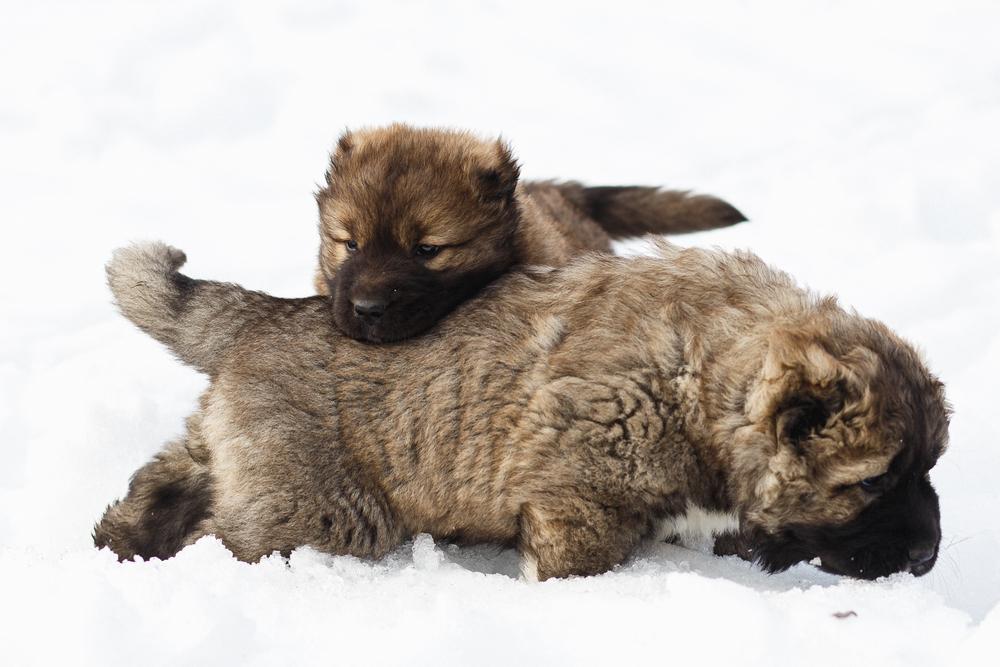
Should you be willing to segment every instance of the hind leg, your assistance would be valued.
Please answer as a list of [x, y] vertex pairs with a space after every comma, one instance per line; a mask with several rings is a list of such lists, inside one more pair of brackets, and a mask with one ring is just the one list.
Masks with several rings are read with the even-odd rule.
[[268, 466], [248, 465], [233, 477], [221, 473], [216, 480], [216, 499], [204, 530], [218, 536], [237, 558], [251, 563], [274, 552], [286, 554], [297, 547], [307, 545], [326, 553], [377, 559], [398, 546], [404, 538], [404, 529], [381, 489], [369, 481], [364, 471], [341, 455], [324, 460], [317, 455], [306, 464], [299, 464], [295, 457], [272, 458]]
[[146, 558], [157, 557], [163, 559], [173, 556], [192, 539], [210, 512], [212, 493], [211, 477], [207, 465], [207, 453], [196, 438], [189, 435], [184, 438], [170, 443], [148, 463], [133, 475], [125, 498], [110, 505], [94, 529], [94, 542], [97, 547], [108, 547], [122, 560], [130, 559], [137, 555]]

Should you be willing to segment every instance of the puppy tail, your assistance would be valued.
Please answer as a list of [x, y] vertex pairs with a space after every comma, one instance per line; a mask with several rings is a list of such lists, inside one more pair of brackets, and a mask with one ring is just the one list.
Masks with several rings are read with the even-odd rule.
[[730, 226], [747, 220], [743, 213], [722, 199], [708, 195], [694, 195], [687, 191], [669, 190], [646, 186], [603, 186], [589, 187], [573, 182], [552, 184], [563, 197], [600, 225], [613, 238], [625, 238], [653, 234], [676, 234], [701, 231]]
[[165, 345], [183, 362], [211, 376], [223, 361], [236, 338], [247, 325], [259, 320], [273, 308], [270, 302], [281, 301], [258, 292], [251, 292], [233, 284], [196, 280], [177, 272], [187, 259], [183, 252], [160, 242], [149, 242], [136, 244], [116, 250], [106, 267], [107, 281], [122, 314], [142, 330]]

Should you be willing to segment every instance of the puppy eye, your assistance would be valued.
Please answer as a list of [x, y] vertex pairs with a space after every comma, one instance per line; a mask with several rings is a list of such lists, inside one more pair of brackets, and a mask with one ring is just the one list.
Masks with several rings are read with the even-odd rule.
[[347, 250], [352, 252], [358, 249], [358, 245], [356, 241], [352, 239], [345, 242], [345, 247], [346, 245]]
[[871, 492], [879, 491], [886, 479], [886, 474], [876, 476], [867, 478], [859, 482], [859, 486], [865, 490]]
[[435, 256], [440, 250], [440, 246], [420, 244], [415, 247], [415, 253], [417, 256], [427, 258]]

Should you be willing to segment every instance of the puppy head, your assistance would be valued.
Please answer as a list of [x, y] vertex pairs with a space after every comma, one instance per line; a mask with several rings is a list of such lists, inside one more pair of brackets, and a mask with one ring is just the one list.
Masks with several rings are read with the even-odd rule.
[[757, 465], [746, 521], [754, 558], [770, 571], [782, 570], [798, 562], [819, 558], [823, 568], [836, 573], [870, 579], [901, 571], [922, 575], [934, 566], [940, 541], [939, 505], [928, 475], [946, 446], [949, 414], [941, 383], [929, 373], [915, 351], [881, 324], [835, 310], [834, 317], [773, 335], [759, 379], [749, 395], [746, 408], [766, 455], [754, 464], [744, 460], [744, 468]]
[[483, 141], [465, 132], [392, 126], [346, 133], [339, 141], [326, 176], [326, 186], [317, 195], [320, 214], [321, 243], [317, 289], [331, 296], [337, 326], [354, 338], [376, 342], [396, 341], [422, 332], [481, 287], [505, 271], [516, 259], [514, 240], [519, 214], [515, 197], [519, 169], [507, 146], [500, 141]]

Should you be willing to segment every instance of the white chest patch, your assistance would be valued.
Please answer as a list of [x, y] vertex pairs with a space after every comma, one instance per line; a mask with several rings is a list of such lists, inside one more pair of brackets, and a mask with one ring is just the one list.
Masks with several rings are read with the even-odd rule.
[[739, 519], [736, 514], [710, 511], [696, 505], [688, 504], [685, 513], [676, 515], [663, 520], [655, 537], [656, 541], [662, 541], [676, 536], [685, 546], [692, 547], [701, 546], [716, 536], [725, 533], [739, 531]]
[[537, 562], [535, 558], [528, 554], [522, 554], [520, 562], [521, 579], [526, 582], [535, 583], [539, 582], [537, 567]]

